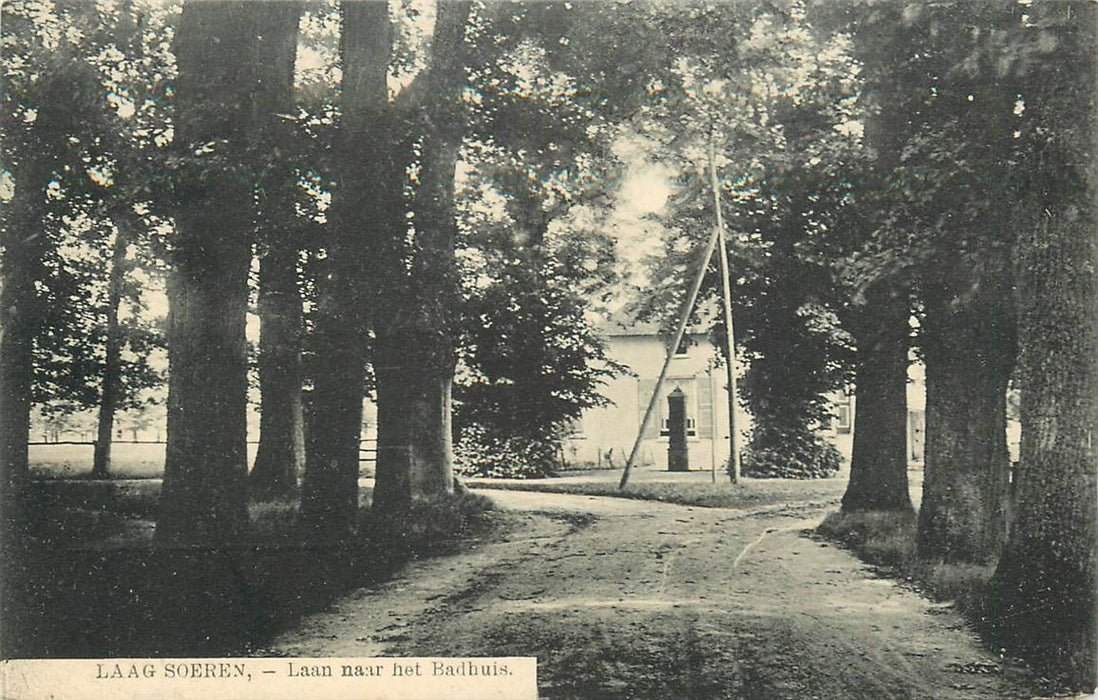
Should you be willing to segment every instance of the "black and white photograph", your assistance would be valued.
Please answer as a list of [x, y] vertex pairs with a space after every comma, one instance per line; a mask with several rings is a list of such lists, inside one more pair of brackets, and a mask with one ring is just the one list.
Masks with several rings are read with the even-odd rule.
[[1, 0], [0, 34], [0, 698], [446, 700], [1024, 700], [1090, 697], [1098, 681], [1098, 0]]

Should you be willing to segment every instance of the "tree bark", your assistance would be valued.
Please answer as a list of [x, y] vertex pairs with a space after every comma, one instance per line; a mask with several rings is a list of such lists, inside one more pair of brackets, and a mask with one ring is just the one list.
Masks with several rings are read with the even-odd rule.
[[[249, 495], [254, 501], [289, 497], [297, 491], [299, 474], [304, 464], [305, 443], [302, 386], [303, 378], [302, 357], [303, 311], [298, 279], [299, 241], [295, 207], [297, 198], [296, 163], [278, 162], [267, 170], [257, 189], [259, 217], [258, 244], [260, 255], [258, 314], [260, 318], [259, 377], [261, 408], [260, 438], [254, 465], [249, 477]], [[295, 136], [281, 115], [293, 112], [293, 85], [298, 27], [301, 8], [300, 2], [286, 2], [283, 7], [284, 16], [275, 31], [262, 34], [258, 48], [258, 80], [264, 87], [255, 100], [259, 125], [255, 147], [267, 148], [288, 142]]]
[[[906, 392], [911, 309], [908, 288], [893, 273], [873, 282], [865, 292], [866, 307], [855, 309], [842, 320], [855, 339], [856, 398], [850, 480], [841, 505], [844, 511], [878, 510], [907, 511], [912, 509], [907, 477], [907, 413]], [[867, 67], [867, 82], [861, 98], [868, 106], [864, 140], [875, 150], [871, 190], [884, 193], [895, 173], [907, 134], [905, 125], [913, 107], [910, 102], [920, 91], [911, 87], [926, 77], [909, 75], [897, 69], [910, 46], [904, 32], [898, 4], [878, 7], [878, 23], [861, 22], [854, 36], [857, 51]], [[863, 245], [873, 240], [867, 230]]]
[[391, 171], [386, 167], [388, 111], [387, 73], [393, 38], [386, 2], [342, 2], [341, 56], [343, 65], [340, 179], [332, 204], [333, 232], [329, 245], [327, 274], [319, 281], [315, 328], [316, 363], [301, 510], [302, 525], [314, 539], [336, 542], [349, 540], [355, 532], [358, 501], [359, 456], [367, 360], [370, 256], [378, 254], [379, 239], [404, 233], [402, 228], [392, 229], [389, 207], [394, 197], [399, 200], [400, 180], [390, 178]]
[[34, 282], [45, 274], [42, 261], [49, 248], [48, 237], [40, 222], [41, 205], [51, 169], [43, 157], [42, 167], [30, 167], [16, 183], [16, 195], [11, 205], [13, 214], [10, 228], [5, 235], [0, 283], [0, 466], [3, 470], [0, 486], [3, 490], [0, 502], [4, 541], [20, 529], [23, 519], [22, 494], [28, 479], [28, 449], [33, 379], [33, 341], [41, 314], [41, 303]]
[[1014, 255], [1018, 286], [1022, 438], [1019, 465], [1015, 477], [1015, 512], [1010, 536], [991, 585], [998, 615], [1000, 643], [1012, 652], [1022, 652], [1045, 673], [1062, 677], [1077, 691], [1092, 692], [1098, 682], [1095, 659], [1098, 654], [1098, 457], [1094, 444], [1098, 423], [1098, 175], [1097, 71], [1098, 13], [1093, 3], [1075, 2], [1040, 8], [1039, 21], [1057, 13], [1074, 12], [1074, 23], [1061, 28], [1063, 43], [1077, 51], [1070, 69], [1056, 62], [1043, 94], [1027, 95], [1027, 102], [1051, 128], [1052, 136], [1029, 192], [1032, 225], [1020, 235]]
[[[28, 447], [35, 375], [34, 342], [45, 313], [36, 284], [48, 275], [44, 262], [53, 247], [47, 223], [50, 219], [47, 189], [57, 170], [73, 155], [69, 136], [81, 133], [83, 113], [72, 107], [72, 96], [87, 87], [88, 67], [81, 57], [75, 56], [68, 40], [60, 42], [53, 59], [67, 70], [39, 75], [31, 92], [24, 96], [36, 110], [37, 115], [27, 134], [5, 134], [9, 149], [5, 166], [14, 178], [15, 192], [7, 207], [5, 226], [0, 230], [0, 621], [0, 655], [19, 648], [18, 634], [28, 610], [22, 597], [33, 583], [34, 572], [24, 567], [26, 542], [22, 537], [37, 509], [26, 502], [26, 488], [30, 480]], [[30, 22], [5, 15], [4, 20], [13, 26], [5, 28], [17, 34], [21, 31], [35, 31]]]
[[[935, 288], [925, 292], [924, 351], [926, 366], [926, 446], [924, 486], [919, 518], [918, 547], [920, 558], [950, 562], [991, 562], [999, 555], [1006, 533], [1009, 492], [1009, 457], [1006, 441], [1006, 391], [1016, 351], [1009, 276], [996, 269], [977, 282], [958, 282], [948, 288]], [[958, 264], [958, 278], [971, 279], [979, 273]], [[1004, 255], [1001, 251], [987, 251], [988, 260]]]
[[[71, 96], [85, 87], [87, 65], [71, 54], [72, 49], [68, 42], [61, 42], [56, 60], [70, 62], [70, 70], [40, 76], [30, 97], [38, 114], [22, 143], [15, 134], [10, 136], [12, 152], [6, 166], [14, 176], [15, 188], [0, 241], [0, 425], [0, 543], [7, 544], [24, 523], [23, 489], [28, 480], [28, 448], [34, 376], [33, 347], [43, 313], [35, 282], [46, 276], [44, 260], [52, 246], [46, 224], [48, 211], [46, 191], [56, 171], [70, 154], [69, 136], [80, 131], [82, 115], [70, 106]], [[34, 32], [32, 25], [16, 18], [7, 18], [13, 23], [12, 30]]]
[[447, 0], [439, 4], [434, 35], [429, 82], [432, 101], [427, 110], [427, 130], [423, 144], [421, 186], [417, 193], [416, 221], [418, 254], [413, 267], [413, 275], [420, 311], [417, 342], [421, 355], [421, 378], [412, 397], [415, 430], [412, 454], [412, 499], [428, 499], [453, 492], [453, 458], [451, 410], [452, 387], [456, 362], [454, 318], [454, 301], [458, 293], [455, 252], [457, 229], [455, 198], [455, 172], [465, 128], [465, 112], [462, 101], [465, 73], [464, 35], [471, 8], [471, 2]]
[[860, 311], [859, 323], [853, 324], [856, 343], [856, 397], [850, 479], [842, 501], [842, 509], [848, 512], [874, 510], [913, 511], [908, 488], [906, 439], [907, 431], [907, 413], [906, 394], [908, 359], [908, 307], [906, 295], [893, 295], [886, 285], [879, 284], [867, 293], [867, 308]]
[[121, 388], [121, 361], [122, 335], [118, 318], [128, 245], [132, 237], [128, 229], [129, 224], [124, 215], [114, 217], [115, 237], [112, 244], [111, 267], [109, 272], [106, 329], [105, 358], [102, 380], [102, 390], [97, 425], [97, 436], [94, 448], [92, 477], [102, 479], [109, 477], [114, 423]]
[[185, 199], [178, 209], [169, 283], [169, 391], [165, 472], [156, 537], [162, 544], [219, 545], [235, 540], [246, 528], [246, 443], [247, 357], [245, 332], [253, 221], [252, 183], [233, 166], [248, 160], [243, 150], [257, 124], [258, 95], [266, 88], [257, 77], [261, 35], [277, 33], [290, 4], [202, 1], [185, 4], [176, 37], [176, 52], [179, 74], [176, 96], [177, 138], [191, 159], [198, 145], [213, 142], [216, 158], [193, 164], [183, 171]]
[[1015, 475], [1016, 511], [1009, 541], [1001, 558], [992, 588], [1000, 603], [1000, 619], [1004, 642], [1011, 650], [1024, 649], [1057, 672], [1066, 673], [1076, 689], [1089, 690], [1095, 687], [1096, 638], [1098, 547], [1096, 495], [1098, 491], [1098, 460], [1093, 443], [1098, 421], [1098, 320], [1096, 316], [1098, 252], [1095, 242], [1095, 217], [1084, 212], [1058, 209], [1051, 220], [1040, 216], [1030, 234], [1023, 237], [1018, 257], [1024, 276], [1020, 285], [1021, 315], [1022, 436], [1019, 467]]
[[[8, 653], [19, 646], [18, 629], [25, 623], [26, 607], [24, 597], [29, 588], [30, 572], [24, 570], [24, 554], [21, 535], [25, 528], [28, 510], [24, 502], [29, 477], [28, 456], [33, 376], [33, 339], [36, 331], [39, 303], [34, 282], [42, 273], [41, 262], [46, 249], [45, 230], [16, 225], [5, 232], [0, 280], [0, 470], [0, 615], [5, 622], [0, 628], [0, 653]], [[16, 196], [12, 205], [31, 206], [42, 193], [46, 183], [27, 178], [16, 183]], [[16, 223], [31, 223], [32, 217], [26, 216]]]
[[407, 335], [399, 334], [393, 329], [382, 330], [379, 326], [375, 345], [374, 366], [378, 412], [378, 439], [375, 486], [371, 508], [378, 512], [401, 512], [411, 505], [412, 495], [413, 408], [410, 396], [416, 381], [416, 370], [407, 363], [407, 350], [414, 346]]
[[426, 500], [454, 492], [451, 409], [453, 376], [456, 364], [452, 303], [457, 293], [455, 253], [457, 226], [454, 199], [454, 176], [465, 126], [461, 94], [465, 81], [464, 31], [472, 5], [448, 0], [439, 4], [425, 84], [427, 103], [423, 109], [420, 186], [416, 192], [415, 225], [415, 254], [410, 275], [411, 295], [400, 301], [384, 290], [379, 293], [381, 307], [403, 310], [395, 314], [390, 311], [376, 328], [380, 363], [378, 367], [379, 448], [374, 507], [380, 511], [400, 510], [416, 500]]
[[[984, 563], [996, 560], [1005, 541], [1009, 515], [1010, 463], [1006, 440], [1006, 392], [1017, 354], [1017, 343], [1011, 255], [1018, 223], [1010, 216], [1013, 174], [1002, 155], [1014, 149], [1014, 111], [1019, 89], [1010, 79], [979, 87], [984, 105], [980, 118], [981, 140], [971, 150], [986, 171], [973, 182], [973, 203], [987, 209], [971, 215], [936, 243], [937, 253], [927, 264], [922, 275], [923, 321], [922, 345], [926, 368], [926, 437], [923, 496], [920, 508], [917, 540], [919, 557], [931, 561]], [[964, 98], [954, 94], [954, 102], [943, 101], [943, 116], [951, 118]], [[967, 88], [963, 81], [945, 84], [949, 89]], [[1008, 12], [997, 16], [1016, 22]]]
[[271, 232], [278, 240], [271, 240], [260, 262], [258, 311], [260, 319], [259, 373], [261, 407], [260, 438], [253, 468], [249, 476], [249, 495], [254, 501], [289, 497], [297, 491], [299, 475], [304, 464], [305, 442], [302, 388], [303, 374], [301, 357], [303, 312], [297, 272], [298, 252], [296, 241], [281, 232]]
[[436, 123], [436, 138], [428, 138], [423, 150], [423, 174], [421, 195], [426, 197], [417, 208], [417, 243], [420, 249], [413, 272], [418, 311], [414, 341], [416, 366], [414, 373], [416, 379], [409, 392], [413, 425], [410, 448], [412, 499], [430, 498], [453, 491], [452, 436], [450, 417], [451, 391], [456, 364], [453, 319], [453, 302], [457, 293], [454, 250], [456, 231], [454, 200], [454, 175], [461, 138]]

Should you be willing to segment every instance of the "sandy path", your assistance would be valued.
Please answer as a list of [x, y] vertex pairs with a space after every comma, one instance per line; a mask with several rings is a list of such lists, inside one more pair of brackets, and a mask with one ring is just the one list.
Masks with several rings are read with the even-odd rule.
[[987, 700], [1034, 695], [1019, 669], [1005, 666], [979, 646], [974, 635], [954, 612], [880, 578], [848, 553], [804, 536], [823, 516], [823, 510], [774, 507], [753, 511], [695, 508], [646, 501], [511, 491], [492, 491], [492, 499], [508, 510], [509, 532], [457, 555], [415, 562], [390, 583], [345, 597], [331, 610], [308, 618], [300, 628], [277, 639], [267, 653], [307, 656], [370, 656], [374, 655], [537, 656], [543, 698], [775, 698]]

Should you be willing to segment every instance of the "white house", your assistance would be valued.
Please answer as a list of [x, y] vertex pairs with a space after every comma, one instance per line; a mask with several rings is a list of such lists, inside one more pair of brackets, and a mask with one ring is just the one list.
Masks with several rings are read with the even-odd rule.
[[[665, 339], [659, 335], [655, 324], [634, 324], [628, 327], [614, 326], [604, 329], [610, 357], [628, 367], [633, 372], [611, 379], [601, 393], [611, 401], [612, 405], [587, 410], [575, 427], [575, 433], [565, 441], [565, 457], [568, 464], [623, 468], [636, 437], [666, 354]], [[636, 466], [665, 470], [668, 464], [667, 397], [678, 388], [685, 394], [689, 464], [691, 470], [723, 469], [729, 457], [729, 431], [726, 371], [719, 352], [704, 332], [689, 332], [673, 358], [652, 419], [644, 434]], [[907, 395], [909, 460], [917, 463], [922, 461], [925, 424], [925, 388], [922, 365], [913, 363], [910, 369]], [[852, 388], [847, 392], [837, 392], [833, 397], [833, 420], [820, 428], [834, 443], [849, 465], [856, 406]], [[735, 415], [741, 449], [750, 434], [751, 417], [740, 405]]]
[[[666, 345], [654, 324], [635, 324], [626, 328], [615, 326], [605, 330], [610, 358], [631, 368], [632, 374], [623, 374], [609, 381], [601, 391], [613, 404], [586, 411], [565, 443], [565, 457], [570, 464], [624, 467], [656, 384], [666, 353]], [[726, 372], [719, 354], [704, 332], [688, 333], [671, 362], [668, 374], [642, 442], [637, 464], [666, 470], [668, 457], [667, 396], [678, 388], [685, 396], [689, 464], [691, 469], [723, 468], [729, 454]], [[750, 416], [741, 409], [737, 411], [737, 427], [750, 425]]]

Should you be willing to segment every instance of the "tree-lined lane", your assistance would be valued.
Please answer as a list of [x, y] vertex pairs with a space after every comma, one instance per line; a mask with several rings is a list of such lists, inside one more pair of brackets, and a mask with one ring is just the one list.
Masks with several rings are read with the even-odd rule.
[[305, 656], [430, 655], [477, 656], [527, 655], [539, 657], [539, 683], [544, 697], [845, 698], [985, 698], [1030, 697], [1035, 694], [1018, 669], [1007, 666], [984, 649], [955, 612], [876, 576], [850, 555], [804, 535], [824, 512], [790, 507], [743, 510], [695, 508], [649, 501], [495, 490], [491, 497], [522, 526], [460, 555], [415, 563], [387, 585], [351, 596], [272, 643], [273, 653]]

